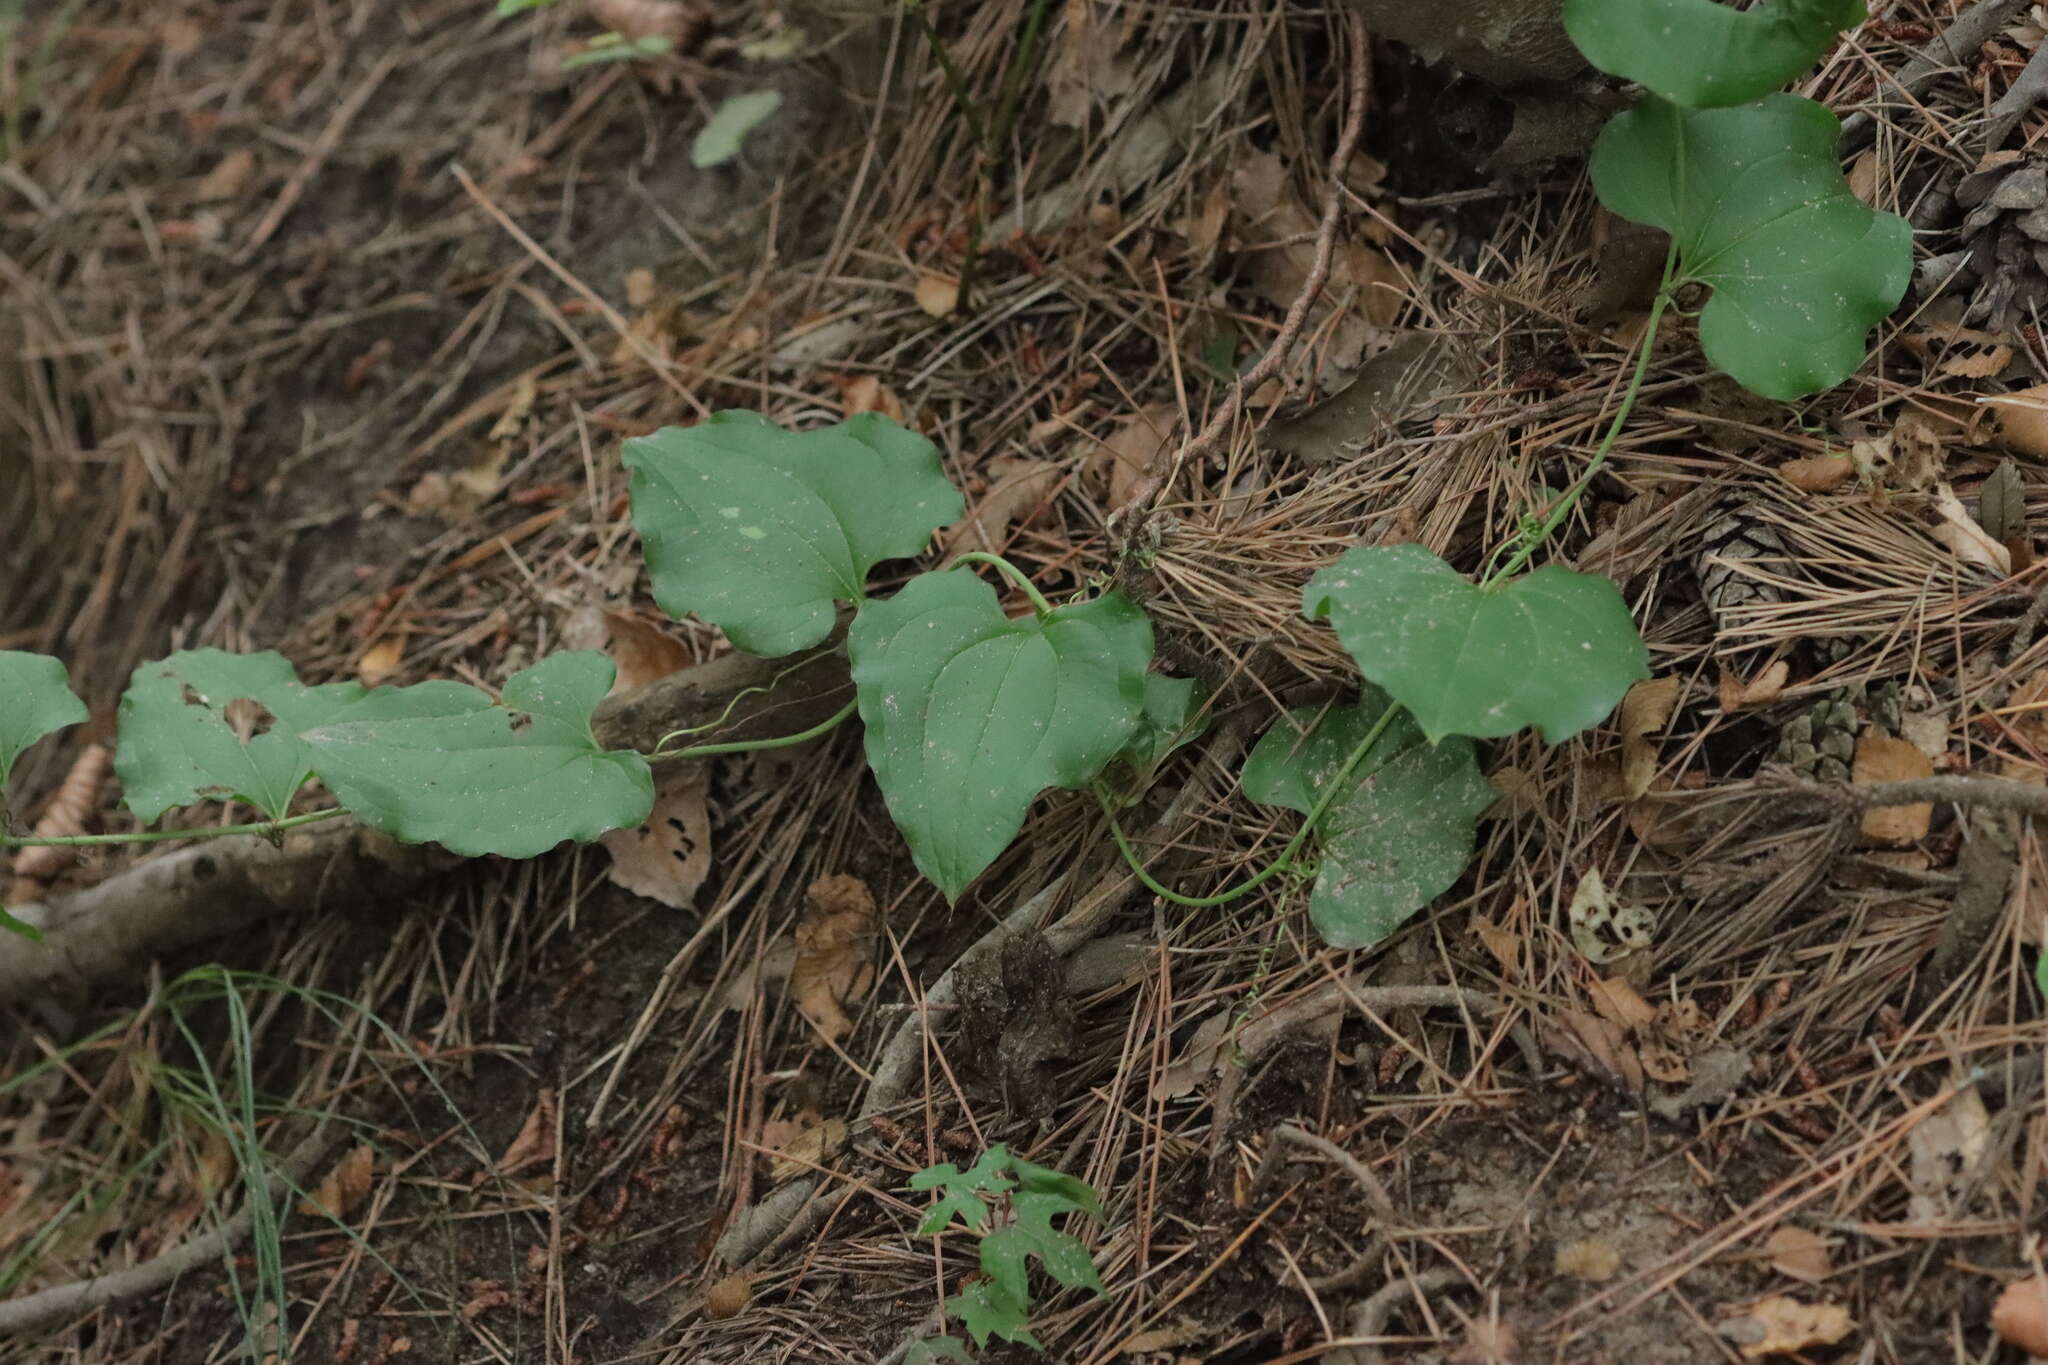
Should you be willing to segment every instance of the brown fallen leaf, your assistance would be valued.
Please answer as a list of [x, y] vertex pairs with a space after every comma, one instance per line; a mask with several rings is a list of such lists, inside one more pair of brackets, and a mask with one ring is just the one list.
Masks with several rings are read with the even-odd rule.
[[744, 1274], [732, 1274], [714, 1283], [706, 1293], [705, 1315], [716, 1322], [736, 1317], [750, 1302], [752, 1295], [752, 1279]]
[[1855, 1326], [1846, 1309], [1834, 1304], [1804, 1304], [1783, 1295], [1772, 1295], [1754, 1302], [1743, 1315], [1723, 1321], [1717, 1326], [1721, 1334], [1737, 1344], [1743, 1356], [1751, 1359], [1774, 1355], [1788, 1355], [1840, 1342]]
[[814, 1170], [845, 1148], [849, 1126], [841, 1119], [822, 1119], [811, 1111], [794, 1120], [777, 1120], [762, 1125], [762, 1145], [770, 1148], [770, 1177], [778, 1185]]
[[2000, 461], [1980, 487], [1978, 497], [1978, 520], [1988, 537], [2004, 545], [2025, 535], [2026, 521], [2025, 484], [2016, 462], [2009, 457]]
[[1856, 464], [1849, 454], [1836, 454], [1790, 460], [1778, 467], [1779, 476], [1792, 487], [1804, 492], [1814, 493], [1830, 491], [1845, 482], [1856, 473]]
[[[1857, 743], [1852, 769], [1852, 781], [1857, 784], [1924, 778], [1933, 775], [1932, 764], [1926, 754], [1912, 744], [1867, 727]], [[1865, 811], [1860, 828], [1865, 839], [1876, 843], [1900, 845], [1916, 843], [1927, 835], [1933, 812], [1933, 803], [1880, 807]]]
[[1136, 72], [1133, 64], [1119, 55], [1121, 40], [1115, 26], [1098, 23], [1093, 0], [1065, 0], [1064, 22], [1046, 71], [1050, 122], [1063, 127], [1078, 128], [1086, 126], [1091, 108], [1097, 100], [1108, 100], [1129, 90]]
[[227, 154], [201, 179], [194, 192], [195, 199], [203, 204], [237, 199], [253, 177], [257, 164], [253, 150], [241, 148]]
[[1558, 1273], [1589, 1283], [1603, 1283], [1613, 1278], [1620, 1268], [1620, 1254], [1610, 1241], [1596, 1237], [1579, 1240], [1559, 1246], [1554, 1256], [1554, 1266]]
[[1621, 900], [1608, 892], [1598, 868], [1588, 868], [1581, 878], [1567, 907], [1567, 920], [1573, 944], [1590, 963], [1604, 964], [1651, 947], [1654, 941], [1655, 917], [1639, 906]]
[[[1286, 309], [1300, 295], [1314, 265], [1318, 220], [1298, 195], [1283, 162], [1273, 153], [1256, 153], [1241, 160], [1232, 172], [1231, 191], [1247, 256], [1244, 275], [1255, 291], [1275, 307]], [[1406, 303], [1407, 278], [1387, 257], [1364, 240], [1340, 240], [1332, 257], [1327, 284], [1312, 316], [1325, 316], [1347, 298], [1352, 302], [1330, 333], [1326, 363], [1340, 369], [1354, 368], [1362, 358], [1370, 328], [1391, 326]]]
[[555, 1093], [552, 1089], [544, 1088], [539, 1091], [534, 1104], [519, 1130], [497, 1163], [498, 1173], [510, 1175], [533, 1166], [554, 1161], [556, 1154], [557, 1107]]
[[297, 1211], [303, 1214], [339, 1219], [345, 1216], [361, 1203], [370, 1190], [375, 1156], [374, 1150], [368, 1143], [350, 1150], [327, 1173], [315, 1187], [297, 1202]]
[[1623, 784], [1627, 799], [1639, 798], [1648, 790], [1658, 767], [1657, 745], [1652, 738], [1668, 724], [1682, 690], [1682, 680], [1675, 675], [1641, 681], [1631, 686], [1621, 702], [1619, 721], [1623, 739]]
[[502, 470], [508, 456], [508, 446], [500, 441], [484, 447], [469, 464], [451, 474], [434, 471], [422, 476], [407, 495], [407, 514], [418, 517], [433, 516], [451, 525], [459, 524], [469, 518], [500, 490]]
[[1647, 1027], [1656, 1018], [1656, 1010], [1626, 981], [1613, 978], [1601, 978], [1592, 982], [1588, 988], [1592, 1004], [1602, 1017], [1628, 1030], [1637, 1030]]
[[2039, 459], [2048, 459], [2048, 383], [1984, 399], [1983, 404], [1993, 412], [1999, 436], [2005, 446], [2019, 453]]
[[2001, 1340], [2036, 1357], [2048, 1356], [2048, 1276], [2037, 1275], [2011, 1283], [2001, 1293], [1993, 1308], [1992, 1322], [1994, 1330]]
[[940, 531], [940, 548], [948, 556], [970, 551], [993, 553], [1002, 549], [1012, 525], [1025, 523], [1044, 508], [1059, 486], [1062, 467], [1048, 462], [1018, 457], [1001, 457], [989, 462], [992, 485], [969, 509], [965, 517]]
[[1941, 375], [1975, 379], [1991, 379], [2003, 372], [2013, 359], [2015, 353], [2010, 345], [1995, 344], [1980, 350], [1952, 350], [1944, 355], [1936, 372]]
[[1818, 1283], [1833, 1273], [1827, 1240], [1809, 1229], [1786, 1223], [1777, 1228], [1765, 1242], [1765, 1250], [1771, 1255], [1773, 1267], [1782, 1274], [1811, 1283]]
[[827, 1042], [836, 1042], [854, 1027], [843, 1007], [863, 999], [875, 979], [873, 952], [877, 932], [876, 913], [871, 891], [858, 877], [842, 874], [819, 879], [807, 891], [807, 909], [794, 931], [797, 953], [790, 977], [791, 995], [798, 1009]]
[[1610, 1084], [1631, 1094], [1643, 1092], [1644, 1076], [1636, 1050], [1628, 1043], [1625, 1030], [1618, 1025], [1594, 1015], [1571, 1009], [1559, 1009], [1551, 1016], [1543, 1016], [1543, 1030], [1546, 1042]]
[[401, 634], [380, 638], [362, 652], [357, 661], [356, 669], [360, 681], [367, 686], [376, 686], [396, 674], [401, 666], [405, 647], [405, 637]]
[[668, 38], [673, 52], [686, 49], [693, 34], [709, 23], [709, 15], [699, 6], [675, 0], [585, 0], [592, 17], [608, 29], [628, 39], [653, 37]]
[[631, 689], [659, 679], [690, 665], [694, 661], [688, 649], [665, 631], [647, 623], [634, 613], [607, 609], [602, 613], [608, 639], [607, 650], [616, 665], [616, 675], [612, 689], [614, 693]]
[[712, 868], [712, 833], [708, 809], [709, 769], [701, 763], [684, 763], [665, 773], [648, 819], [636, 828], [611, 830], [602, 836], [602, 843], [612, 857], [608, 878], [628, 891], [676, 909], [693, 908], [697, 894]]
[[959, 279], [928, 270], [920, 272], [914, 290], [914, 297], [919, 307], [930, 316], [943, 318], [952, 314], [958, 307], [960, 288]]
[[1709, 784], [1705, 773], [1690, 772], [1673, 779], [1659, 775], [1644, 795], [1627, 807], [1627, 821], [1636, 838], [1647, 847], [1659, 849], [1677, 849], [1697, 844], [1705, 837], [1707, 822], [1698, 805], [1661, 798], [1702, 790]]
[[905, 409], [899, 396], [873, 375], [832, 374], [826, 376], [839, 392], [843, 413], [849, 418], [863, 413], [876, 412], [900, 424], [905, 423]]
[[1935, 1224], [1960, 1215], [1972, 1187], [1972, 1177], [1990, 1141], [1990, 1118], [1980, 1093], [1975, 1086], [1963, 1086], [1939, 1110], [1918, 1122], [1908, 1134], [1908, 1183], [1913, 1192], [1908, 1201], [1908, 1217], [1916, 1223]]
[[1106, 495], [1109, 511], [1124, 508], [1152, 465], [1162, 459], [1176, 429], [1179, 411], [1170, 405], [1152, 404], [1126, 419], [1088, 455], [1086, 473], [1098, 496]]
[[1768, 704], [1777, 700], [1789, 680], [1789, 662], [1781, 659], [1771, 664], [1753, 678], [1746, 681], [1738, 679], [1725, 665], [1721, 668], [1718, 687], [1719, 701], [1723, 711], [1732, 711], [1751, 706]]

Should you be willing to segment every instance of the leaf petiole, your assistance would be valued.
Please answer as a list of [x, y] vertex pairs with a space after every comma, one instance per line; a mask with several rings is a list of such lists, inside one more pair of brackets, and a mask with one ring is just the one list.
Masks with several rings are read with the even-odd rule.
[[1207, 897], [1185, 897], [1155, 880], [1139, 859], [1119, 823], [1108, 794], [1099, 783], [1093, 788], [1119, 850], [1141, 883], [1154, 894], [1173, 904], [1192, 909], [1212, 908], [1235, 901], [1294, 865], [1293, 859], [1315, 829], [1352, 772], [1378, 742], [1396, 716], [1406, 709], [1397, 703], [1390, 703], [1332, 776], [1293, 837], [1273, 862], [1236, 886]]
[[350, 813], [344, 808], [337, 807], [274, 820], [233, 825], [184, 829], [153, 830], [114, 834], [59, 836], [0, 836], [0, 848], [47, 847], [88, 847], [161, 842], [183, 839], [201, 839], [250, 834], [268, 837], [286, 830], [335, 818]]
[[1489, 574], [1479, 586], [1489, 589], [1522, 569], [1574, 508], [1605, 463], [1633, 409], [1645, 379], [1662, 315], [1671, 302], [1672, 287], [1678, 256], [1678, 245], [1675, 236], [1666, 257], [1662, 278], [1645, 325], [1634, 370], [1612, 421], [1586, 470], [1558, 500], [1540, 526], [1529, 536], [1505, 565]]
[[957, 556], [948, 567], [950, 569], [973, 563], [983, 563], [992, 566], [1024, 592], [1041, 619], [1052, 616], [1055, 609], [1022, 571], [1000, 555], [981, 551], [967, 551]]
[[656, 752], [647, 756], [650, 763], [686, 757], [703, 758], [719, 755], [789, 747], [806, 742], [829, 732], [850, 717], [857, 708], [857, 698], [849, 701], [829, 718], [801, 732], [761, 740], [724, 742], [690, 746], [677, 750]]

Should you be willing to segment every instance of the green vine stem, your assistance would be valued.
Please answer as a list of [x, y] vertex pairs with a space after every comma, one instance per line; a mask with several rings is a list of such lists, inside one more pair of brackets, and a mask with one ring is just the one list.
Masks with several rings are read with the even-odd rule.
[[1605, 463], [1630, 415], [1644, 382], [1663, 313], [1671, 303], [1672, 282], [1676, 268], [1678, 250], [1675, 238], [1667, 253], [1662, 276], [1645, 325], [1633, 372], [1614, 416], [1586, 470], [1558, 500], [1540, 526], [1526, 536], [1514, 555], [1500, 568], [1487, 575], [1480, 586], [1491, 587], [1521, 570], [1569, 515]]
[[1273, 862], [1236, 886], [1207, 897], [1186, 897], [1168, 888], [1153, 878], [1138, 858], [1118, 820], [1110, 798], [1099, 783], [1093, 789], [1120, 852], [1143, 886], [1169, 903], [1192, 909], [1212, 908], [1235, 901], [1293, 865], [1293, 860], [1353, 771], [1375, 745], [1397, 714], [1407, 709], [1391, 702], [1337, 770], [1292, 838]]
[[969, 551], [958, 555], [947, 568], [954, 568], [973, 563], [982, 563], [994, 567], [1025, 593], [1041, 620], [1050, 617], [1055, 609], [1052, 605], [1020, 569], [999, 555], [978, 551]]
[[151, 830], [117, 834], [59, 836], [0, 836], [0, 848], [51, 847], [88, 847], [151, 843], [185, 839], [204, 839], [250, 834], [269, 837], [290, 829], [336, 818], [350, 813], [345, 809], [337, 807], [271, 821], [188, 829]]
[[690, 746], [674, 751], [658, 751], [646, 756], [651, 763], [683, 758], [704, 758], [719, 755], [792, 747], [828, 733], [855, 713], [858, 703], [857, 698], [849, 701], [829, 718], [801, 732], [760, 740], [723, 742]]

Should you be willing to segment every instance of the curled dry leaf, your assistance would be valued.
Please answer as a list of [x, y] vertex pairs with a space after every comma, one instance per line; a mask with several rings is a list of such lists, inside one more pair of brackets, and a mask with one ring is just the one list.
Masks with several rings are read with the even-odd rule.
[[616, 884], [633, 893], [679, 910], [693, 908], [696, 896], [712, 867], [712, 835], [708, 809], [709, 769], [701, 763], [685, 763], [666, 772], [647, 820], [637, 828], [611, 830], [602, 836], [602, 843], [613, 858], [608, 876]]
[[2048, 385], [2038, 385], [2008, 394], [1985, 398], [1983, 404], [1992, 410], [2000, 439], [2006, 447], [2018, 453], [2038, 459], [2048, 459]]
[[1619, 900], [1610, 894], [1597, 868], [1589, 868], [1582, 876], [1569, 904], [1567, 917], [1573, 943], [1588, 961], [1601, 965], [1650, 947], [1654, 940], [1654, 917], [1646, 910]]
[[648, 624], [634, 613], [606, 610], [602, 613], [608, 639], [607, 650], [617, 667], [612, 692], [625, 691], [659, 679], [691, 664], [693, 660], [689, 650], [665, 631]]
[[1002, 549], [1012, 525], [1026, 523], [1043, 509], [1059, 487], [1061, 468], [1048, 462], [1016, 457], [1003, 457], [989, 462], [992, 485], [969, 509], [965, 517], [940, 532], [941, 551], [948, 556], [969, 551], [996, 552]]
[[[1925, 778], [1934, 774], [1929, 757], [1909, 742], [1891, 737], [1873, 727], [1866, 729], [1857, 744], [1852, 770], [1852, 781], [1858, 784]], [[1914, 844], [1926, 836], [1932, 819], [1933, 803], [1918, 803], [1909, 805], [1880, 807], [1865, 811], [1861, 824], [1862, 835], [1871, 842], [1896, 845]]]
[[2022, 1350], [2035, 1357], [2048, 1357], [2048, 1276], [2037, 1275], [2009, 1284], [1997, 1299], [1992, 1316], [1993, 1328], [2001, 1340]]
[[914, 289], [914, 297], [919, 307], [930, 316], [942, 318], [951, 315], [958, 307], [960, 288], [958, 279], [932, 271], [921, 271]]
[[1987, 570], [2001, 578], [2011, 576], [2013, 557], [2004, 544], [1990, 536], [1975, 518], [1971, 517], [1949, 484], [1943, 482], [1934, 489], [1934, 507], [1940, 519], [1930, 532], [1934, 538], [1966, 562]]
[[409, 515], [420, 517], [433, 516], [453, 526], [465, 521], [500, 491], [502, 470], [509, 452], [505, 443], [497, 442], [484, 447], [467, 466], [450, 474], [430, 472], [421, 477], [407, 495], [406, 510]]
[[538, 1093], [535, 1103], [515, 1136], [497, 1163], [499, 1173], [509, 1175], [540, 1164], [552, 1164], [556, 1155], [557, 1104], [553, 1089], [543, 1088]]
[[1778, 467], [1778, 474], [1788, 484], [1798, 490], [1811, 493], [1830, 491], [1850, 479], [1856, 472], [1856, 463], [1849, 454], [1834, 454], [1790, 460]]
[[1978, 521], [1990, 538], [2005, 545], [2026, 532], [2025, 487], [2017, 463], [2008, 457], [1998, 464], [1980, 487], [1978, 498]]
[[1739, 679], [1724, 665], [1720, 672], [1718, 690], [1720, 705], [1724, 711], [1732, 711], [1755, 705], [1764, 705], [1776, 701], [1783, 691], [1789, 679], [1789, 662], [1781, 659], [1771, 664], [1753, 678], [1746, 681]]
[[1594, 1007], [1602, 1017], [1629, 1030], [1642, 1029], [1651, 1024], [1656, 1016], [1656, 1010], [1626, 981], [1614, 978], [1604, 978], [1593, 981], [1588, 989]]
[[353, 1149], [343, 1156], [311, 1191], [299, 1200], [296, 1206], [299, 1213], [338, 1219], [344, 1217], [360, 1204], [370, 1190], [375, 1156], [373, 1148], [366, 1143]]
[[732, 1274], [714, 1283], [706, 1293], [704, 1310], [707, 1317], [717, 1322], [737, 1316], [750, 1302], [752, 1294], [751, 1278], [744, 1274]]
[[1652, 738], [1668, 724], [1682, 690], [1682, 680], [1674, 675], [1637, 682], [1625, 694], [1620, 707], [1620, 726], [1623, 738], [1623, 785], [1628, 799], [1640, 797], [1648, 790], [1656, 773], [1658, 761], [1657, 746]]
[[822, 1119], [813, 1111], [807, 1111], [794, 1120], [776, 1120], [762, 1125], [761, 1144], [770, 1149], [770, 1175], [775, 1184], [782, 1184], [825, 1163], [845, 1148], [849, 1126], [841, 1119]]
[[836, 1042], [854, 1027], [843, 1007], [863, 999], [875, 979], [873, 952], [877, 931], [876, 911], [871, 892], [859, 878], [843, 874], [820, 879], [807, 890], [807, 909], [794, 931], [797, 951], [791, 974], [791, 991], [798, 1009], [828, 1042]]
[[365, 649], [358, 659], [356, 669], [359, 680], [366, 686], [377, 686], [395, 675], [402, 664], [406, 638], [400, 634], [382, 637]]
[[[1318, 219], [1299, 197], [1279, 156], [1258, 152], [1241, 160], [1231, 175], [1232, 198], [1240, 221], [1238, 233], [1247, 250], [1246, 277], [1255, 290], [1272, 305], [1285, 310], [1300, 295], [1314, 265]], [[1370, 328], [1391, 326], [1405, 303], [1407, 283], [1401, 271], [1383, 254], [1364, 241], [1339, 237], [1318, 313], [1327, 317], [1330, 307], [1349, 298], [1350, 307], [1332, 332], [1326, 360], [1337, 369], [1349, 369], [1360, 363]]]
[[1752, 1359], [1776, 1355], [1789, 1355], [1842, 1341], [1855, 1326], [1846, 1309], [1834, 1304], [1804, 1304], [1783, 1295], [1773, 1295], [1757, 1301], [1742, 1315], [1719, 1323], [1720, 1334], [1736, 1343], [1744, 1357]]
[[1773, 1267], [1782, 1274], [1811, 1283], [1818, 1283], [1833, 1273], [1827, 1241], [1812, 1230], [1785, 1223], [1776, 1229], [1765, 1243], [1765, 1250], [1770, 1254]]
[[1546, 1043], [1607, 1083], [1630, 1094], [1641, 1094], [1645, 1077], [1635, 1049], [1628, 1042], [1625, 1030], [1619, 1025], [1594, 1015], [1571, 1009], [1557, 1009], [1553, 1016], [1541, 1016], [1540, 1024]]

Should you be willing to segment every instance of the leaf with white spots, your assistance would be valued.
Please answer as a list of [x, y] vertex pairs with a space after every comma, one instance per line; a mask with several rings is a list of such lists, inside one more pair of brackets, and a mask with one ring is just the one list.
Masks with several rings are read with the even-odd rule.
[[1605, 72], [1639, 82], [1659, 97], [1693, 107], [1733, 105], [1751, 101], [1779, 88], [1808, 68], [1841, 30], [1861, 23], [1866, 16], [1865, 0], [1764, 0], [1745, 11], [1713, 0], [1565, 0], [1562, 17], [1567, 32], [1588, 60]]
[[[1325, 941], [1335, 947], [1366, 947], [1381, 941], [1456, 881], [1473, 853], [1476, 820], [1496, 796], [1478, 768], [1471, 740], [1454, 735], [1433, 746], [1406, 714], [1397, 714], [1344, 780], [1345, 786], [1316, 823], [1321, 867], [1310, 901], [1310, 918]], [[1242, 773], [1243, 792], [1254, 801], [1309, 813], [1390, 703], [1383, 692], [1367, 686], [1358, 704], [1319, 715], [1318, 707], [1300, 708], [1267, 732], [1248, 759]]]
[[862, 414], [833, 427], [790, 433], [752, 412], [731, 410], [688, 428], [667, 428], [625, 443], [622, 460], [631, 472], [631, 519], [641, 535], [656, 601], [677, 618], [691, 612], [724, 629], [736, 646], [756, 655], [779, 656], [816, 644], [832, 631], [835, 601], [860, 601], [869, 571], [882, 560], [915, 556], [926, 548], [934, 529], [961, 517], [963, 498], [946, 480], [934, 445], [877, 413]]
[[1912, 273], [1911, 229], [1903, 218], [1869, 209], [1852, 193], [1835, 157], [1840, 121], [1815, 101], [1780, 93], [1731, 108], [1686, 109], [1651, 96], [1610, 121], [1598, 141], [1589, 167], [1599, 199], [1622, 218], [1665, 229], [1677, 244], [1680, 267], [1676, 283], [1702, 283], [1714, 291], [1699, 316], [1699, 339], [1708, 359], [1740, 384], [1765, 397], [1788, 400], [1831, 387], [1852, 375], [1863, 361], [1865, 333], [1898, 305]]
[[1140, 609], [1115, 592], [1038, 618], [1007, 619], [993, 588], [967, 571], [920, 574], [890, 601], [865, 603], [847, 637], [870, 765], [919, 869], [953, 901], [1019, 832], [1034, 797], [1049, 787], [1081, 789], [1119, 752], [1139, 724], [1152, 645], [1151, 625]]
[[1606, 718], [1632, 683], [1648, 678], [1647, 653], [1621, 595], [1608, 579], [1550, 566], [1492, 587], [1477, 587], [1421, 545], [1354, 548], [1311, 578], [1304, 591], [1304, 614], [1311, 620], [1329, 619], [1366, 678], [1408, 708], [1432, 744], [1449, 734], [1492, 739], [1535, 725], [1554, 744]]

